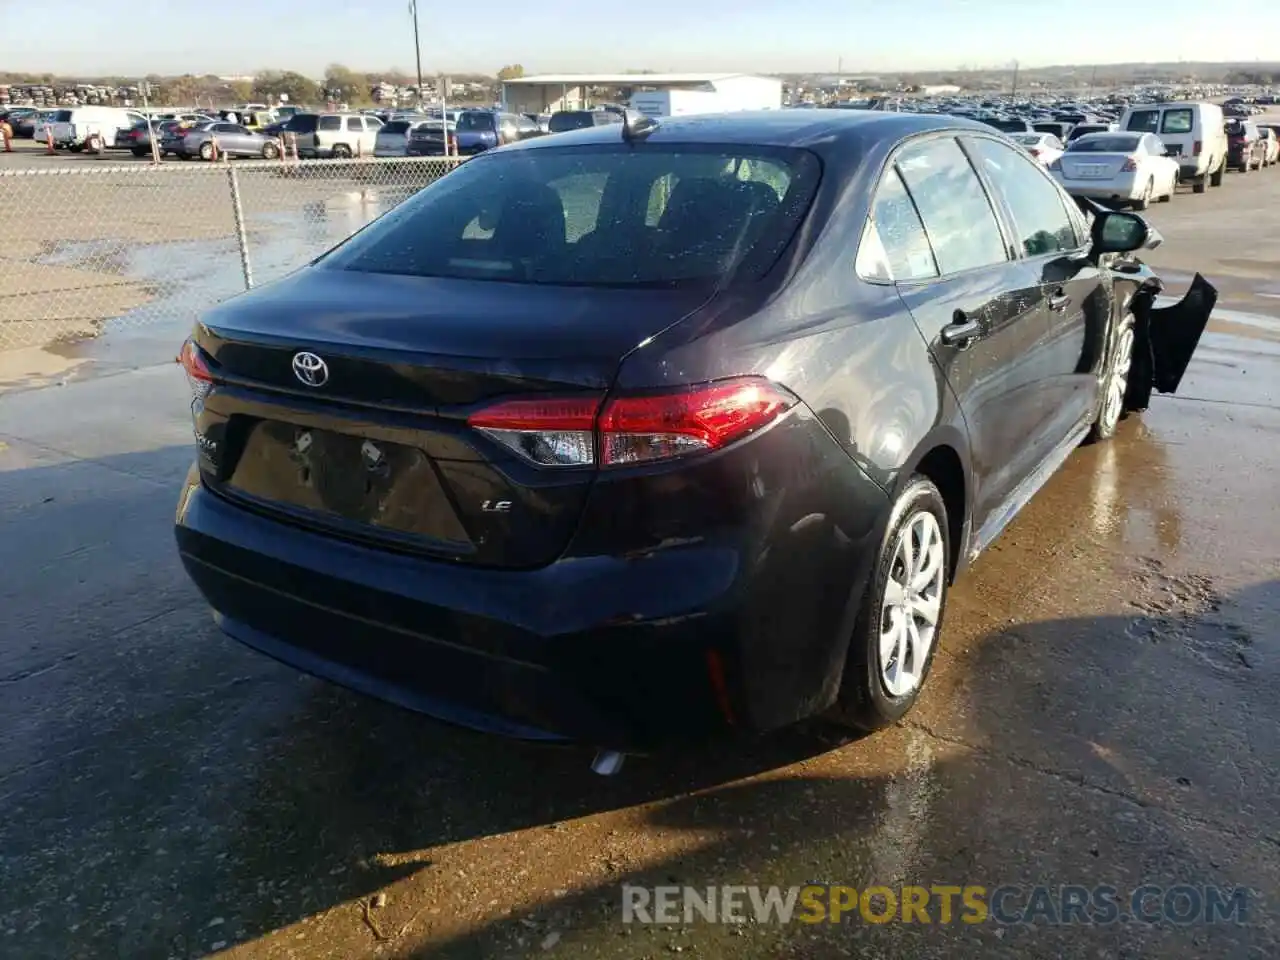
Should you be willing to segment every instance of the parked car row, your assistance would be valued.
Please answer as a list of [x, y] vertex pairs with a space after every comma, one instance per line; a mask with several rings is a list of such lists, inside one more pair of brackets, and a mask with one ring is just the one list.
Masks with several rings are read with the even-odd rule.
[[1181, 102], [1144, 104], [1128, 108], [1112, 130], [1084, 134], [1069, 141], [1062, 154], [1049, 162], [1048, 168], [1071, 195], [1144, 210], [1153, 201], [1171, 201], [1179, 183], [1189, 183], [1194, 194], [1221, 185], [1228, 169], [1246, 173], [1280, 162], [1280, 127], [1261, 126], [1252, 121], [1227, 117], [1219, 104]]

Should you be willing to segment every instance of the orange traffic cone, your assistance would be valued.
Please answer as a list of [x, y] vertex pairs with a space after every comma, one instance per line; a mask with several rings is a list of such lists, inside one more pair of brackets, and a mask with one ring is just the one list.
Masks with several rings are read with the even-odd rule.
[[46, 125], [46, 151], [48, 155], [56, 155], [56, 150], [54, 144], [51, 127]]

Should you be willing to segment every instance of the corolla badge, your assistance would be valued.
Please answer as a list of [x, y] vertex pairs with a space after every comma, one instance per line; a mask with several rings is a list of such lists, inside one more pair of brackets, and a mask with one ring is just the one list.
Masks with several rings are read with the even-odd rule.
[[322, 386], [329, 379], [329, 372], [326, 362], [316, 354], [305, 351], [296, 353], [292, 360], [292, 369], [298, 380], [307, 386], [316, 387]]

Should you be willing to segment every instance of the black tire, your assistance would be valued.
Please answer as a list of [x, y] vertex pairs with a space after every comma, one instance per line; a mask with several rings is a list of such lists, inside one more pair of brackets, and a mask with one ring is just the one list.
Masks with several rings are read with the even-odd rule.
[[1131, 202], [1132, 210], [1141, 211], [1147, 210], [1150, 205], [1151, 198], [1154, 187], [1153, 181], [1150, 179], [1144, 189], [1143, 196], [1137, 200]]
[[1223, 183], [1227, 165], [1225, 158], [1220, 164], [1216, 171], [1211, 174], [1208, 178], [1211, 186], [1216, 187], [1220, 187]]
[[278, 159], [280, 152], [278, 145], [272, 142], [267, 142], [262, 149], [262, 155], [263, 159], [271, 160]]
[[[946, 602], [951, 572], [951, 547], [946, 505], [936, 486], [927, 477], [915, 475], [895, 500], [851, 636], [839, 696], [829, 715], [836, 722], [869, 732], [891, 725], [901, 719], [915, 703], [927, 680], [943, 629]], [[894, 697], [886, 687], [880, 660], [881, 631], [885, 610], [886, 587], [898, 563], [897, 548], [904, 533], [922, 512], [932, 514], [941, 537], [942, 553], [940, 560], [942, 571], [934, 633], [923, 663], [919, 666], [920, 678], [912, 691]]]
[[[1120, 321], [1108, 361], [1096, 418], [1091, 427], [1086, 443], [1094, 443], [1109, 440], [1115, 435], [1121, 422], [1126, 418], [1128, 411], [1129, 385], [1133, 375], [1136, 339], [1136, 328], [1133, 316], [1127, 313]], [[1127, 363], [1123, 371], [1124, 381], [1119, 389], [1118, 409], [1108, 407], [1108, 395], [1112, 388], [1117, 365], [1122, 350], [1127, 351]], [[1128, 337], [1126, 347], [1126, 333]]]
[[1243, 174], [1250, 172], [1251, 168], [1251, 163], [1247, 158], [1238, 166], [1238, 171]]
[[342, 144], [337, 144], [332, 149], [332, 158], [337, 159], [345, 160], [352, 158], [352, 152], [349, 146]]
[[200, 158], [205, 161], [212, 161], [214, 156], [213, 147], [212, 143], [210, 141], [206, 141], [200, 145], [199, 150]]
[[140, 147], [135, 147], [131, 149], [132, 155], [138, 158], [144, 157], [150, 152], [148, 149]]

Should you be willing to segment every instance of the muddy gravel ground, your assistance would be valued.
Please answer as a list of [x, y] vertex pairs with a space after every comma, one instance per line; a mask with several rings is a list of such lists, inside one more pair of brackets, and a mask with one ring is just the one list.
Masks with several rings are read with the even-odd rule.
[[[1081, 449], [952, 591], [943, 646], [921, 705], [900, 727], [857, 740], [816, 722], [766, 739], [630, 760], [617, 778], [592, 776], [584, 750], [525, 746], [458, 731], [296, 674], [221, 637], [179, 568], [169, 532], [176, 488], [191, 456], [185, 385], [169, 358], [179, 331], [100, 340], [84, 347], [66, 384], [0, 396], [0, 957], [135, 958], [603, 957], [775, 957], [1259, 958], [1280, 956], [1280, 498], [1280, 299], [1280, 223], [1280, 168], [1229, 178], [1224, 188], [1151, 209], [1167, 243], [1149, 257], [1179, 288], [1199, 268], [1224, 289], [1224, 305], [1179, 392], [1126, 422], [1113, 443]], [[1116, 887], [1122, 906], [1142, 884], [1248, 891], [1244, 921], [1054, 923], [930, 922], [624, 924], [622, 885], [812, 884], [1015, 887], [1003, 916], [1023, 910], [1034, 886]]]

